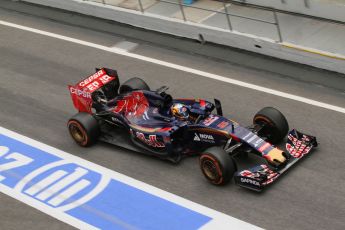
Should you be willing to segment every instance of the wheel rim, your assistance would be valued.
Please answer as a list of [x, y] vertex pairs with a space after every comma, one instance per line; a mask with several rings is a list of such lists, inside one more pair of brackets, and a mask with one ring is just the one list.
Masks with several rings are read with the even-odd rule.
[[71, 123], [69, 127], [70, 131], [71, 134], [74, 139], [79, 143], [83, 143], [85, 140], [85, 135], [84, 133], [78, 125], [74, 123]]
[[202, 163], [202, 167], [203, 171], [208, 179], [212, 181], [217, 181], [219, 177], [218, 170], [217, 172], [217, 167], [214, 163], [214, 162], [208, 159], [204, 159]]

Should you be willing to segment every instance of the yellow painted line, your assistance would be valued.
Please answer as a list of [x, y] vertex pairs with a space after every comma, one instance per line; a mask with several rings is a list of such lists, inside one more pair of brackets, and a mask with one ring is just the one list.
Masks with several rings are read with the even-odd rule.
[[310, 53], [316, 54], [318, 55], [327, 57], [340, 60], [345, 60], [345, 56], [338, 54], [336, 54], [319, 50], [296, 45], [289, 43], [284, 43], [286, 42], [282, 43], [281, 42], [282, 46], [289, 48], [298, 50]]

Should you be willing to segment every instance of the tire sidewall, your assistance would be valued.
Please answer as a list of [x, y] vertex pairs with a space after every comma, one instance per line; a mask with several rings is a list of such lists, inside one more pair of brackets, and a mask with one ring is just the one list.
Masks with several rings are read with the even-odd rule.
[[[100, 134], [99, 126], [97, 120], [91, 115], [87, 113], [81, 112], [72, 117], [68, 122], [67, 126], [71, 136], [80, 146], [86, 147], [91, 145], [94, 144], [97, 140]], [[71, 126], [74, 126], [78, 128], [78, 129], [82, 134], [84, 138], [82, 142], [77, 140], [73, 135], [71, 131]]]
[[278, 110], [272, 107], [266, 107], [262, 109], [254, 116], [253, 121], [254, 124], [261, 124], [263, 123], [268, 125], [262, 129], [264, 130], [260, 131], [262, 132], [271, 133], [271, 138], [267, 141], [269, 141], [274, 144], [280, 141], [287, 135], [289, 128], [288, 122], [287, 121], [284, 115]]
[[[220, 147], [214, 147], [207, 149], [205, 152], [200, 155], [199, 160], [199, 164], [202, 172], [206, 179], [211, 183], [215, 185], [223, 185], [229, 182], [233, 176], [236, 170], [236, 166], [232, 158]], [[205, 168], [205, 164], [207, 161], [213, 165], [215, 167], [216, 177], [215, 179], [210, 178]]]
[[[201, 170], [203, 174], [212, 184], [219, 185], [224, 181], [223, 171], [222, 166], [221, 166], [219, 161], [216, 158], [215, 159], [213, 155], [207, 153], [200, 156], [200, 164]], [[207, 160], [213, 163], [216, 168], [216, 170], [218, 174], [217, 176], [218, 176], [217, 180], [211, 180], [205, 171], [203, 167], [204, 161], [205, 161]]]
[[[87, 146], [87, 145], [89, 141], [89, 136], [86, 131], [85, 129], [77, 120], [71, 119], [68, 123], [68, 127], [70, 134], [75, 141], [80, 145], [83, 146]], [[71, 127], [73, 125], [75, 125], [79, 130], [82, 134], [84, 138], [84, 141], [83, 142], [79, 142], [79, 141], [75, 139], [74, 135], [72, 134]]]

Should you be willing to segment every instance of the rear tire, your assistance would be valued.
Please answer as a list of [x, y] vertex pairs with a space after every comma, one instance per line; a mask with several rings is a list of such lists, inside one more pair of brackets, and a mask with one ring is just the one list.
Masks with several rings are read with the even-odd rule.
[[259, 135], [261, 136], [265, 136], [269, 139], [267, 141], [271, 142], [273, 144], [277, 143], [283, 139], [287, 134], [289, 130], [289, 126], [287, 121], [284, 115], [278, 110], [272, 107], [266, 107], [262, 109], [254, 116], [253, 123], [255, 124], [264, 126], [262, 130], [259, 131]]
[[140, 78], [134, 77], [135, 78], [131, 78], [123, 83], [120, 88], [119, 91], [120, 94], [124, 94], [135, 90], [150, 90], [150, 89], [146, 82]]
[[90, 146], [96, 142], [100, 134], [100, 131], [98, 123], [96, 119], [91, 115], [87, 113], [81, 112], [71, 118], [68, 122], [67, 126], [70, 134], [77, 144], [78, 144], [83, 147], [87, 147]]
[[223, 185], [229, 182], [232, 178], [236, 170], [236, 166], [234, 160], [220, 147], [215, 146], [208, 149], [203, 153], [201, 155], [199, 159], [200, 167], [202, 172], [207, 180], [211, 183], [215, 185]]

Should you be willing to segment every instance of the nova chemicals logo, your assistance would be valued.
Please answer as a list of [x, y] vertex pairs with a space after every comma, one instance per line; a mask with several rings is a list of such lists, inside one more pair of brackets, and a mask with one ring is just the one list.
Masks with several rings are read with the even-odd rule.
[[110, 178], [77, 165], [67, 160], [61, 160], [43, 166], [30, 173], [21, 179], [14, 189], [24, 194], [62, 211], [67, 211], [84, 204], [94, 198], [104, 190], [110, 181]]

